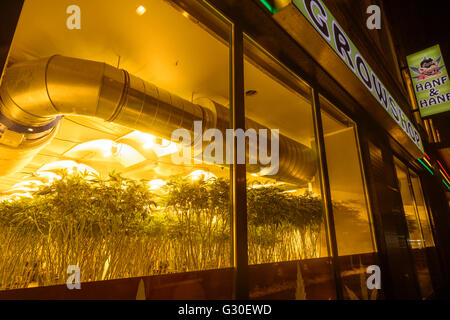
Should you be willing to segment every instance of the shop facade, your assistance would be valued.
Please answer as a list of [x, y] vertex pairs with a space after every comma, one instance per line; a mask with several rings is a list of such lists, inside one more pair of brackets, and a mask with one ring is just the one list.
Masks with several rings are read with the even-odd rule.
[[[78, 1], [82, 24], [69, 28], [74, 11], [65, 10], [73, 3], [60, 3], [24, 1], [21, 16], [1, 41], [10, 42], [0, 90], [3, 134], [2, 195], [18, 207], [2, 205], [13, 226], [3, 244], [17, 236], [23, 246], [4, 246], [0, 298], [177, 299], [426, 299], [448, 284], [449, 248], [446, 242], [449, 209], [442, 189], [417, 162], [427, 149], [426, 136], [410, 110], [411, 101], [396, 62], [395, 52], [388, 26], [375, 34], [360, 23], [365, 11], [328, 1], [238, 1], [150, 0], [140, 3], [132, 1]], [[191, 162], [174, 163], [172, 155], [177, 149], [171, 135], [177, 128], [189, 131], [197, 140], [195, 122], [201, 123], [200, 139], [212, 141], [207, 129], [217, 129], [225, 136], [226, 129], [254, 129], [255, 135], [248, 134], [247, 154], [262, 138], [261, 128], [279, 132], [278, 168], [273, 175], [246, 156], [247, 164], [220, 162], [219, 148], [199, 160], [195, 150]], [[90, 190], [111, 190], [136, 201], [136, 193], [120, 193], [135, 190], [151, 204], [126, 206], [117, 216], [128, 210], [147, 213], [139, 222], [128, 216], [119, 222], [87, 219], [86, 225], [98, 227], [100, 231], [85, 230], [81, 212], [90, 215], [101, 205], [87, 197], [85, 203], [69, 196], [83, 185]], [[35, 224], [19, 230], [14, 219], [19, 212], [45, 212], [45, 201], [55, 201], [52, 211], [67, 213], [67, 230], [77, 235], [62, 239], [57, 227], [35, 230]], [[102, 178], [114, 170], [126, 177], [123, 188], [113, 189], [114, 182], [75, 181], [57, 170], [81, 171], [83, 165]], [[81, 290], [67, 288], [65, 270], [71, 264], [81, 268]], [[18, 187], [34, 188], [35, 181], [64, 199], [45, 193], [31, 195], [27, 203]], [[367, 278], [380, 270], [380, 289], [367, 287]], [[145, 179], [150, 190], [132, 189], [134, 181]], [[50, 216], [43, 225], [60, 226]], [[118, 198], [104, 196], [111, 207]], [[254, 148], [261, 161], [261, 144]], [[98, 213], [99, 219], [109, 219], [109, 214]], [[232, 146], [237, 161], [238, 144]]]

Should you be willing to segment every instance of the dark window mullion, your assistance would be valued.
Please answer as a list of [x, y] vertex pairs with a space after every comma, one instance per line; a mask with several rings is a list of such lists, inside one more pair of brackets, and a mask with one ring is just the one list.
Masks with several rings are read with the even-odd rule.
[[[247, 221], [246, 176], [246, 164], [237, 164], [237, 151], [236, 138], [233, 138], [233, 145], [232, 186], [233, 228], [233, 265], [234, 269], [233, 286], [233, 299], [249, 299], [248, 273], [248, 252]], [[232, 28], [231, 55], [231, 92], [232, 100], [231, 117], [233, 130], [240, 129], [245, 130], [244, 80], [243, 36], [242, 28], [235, 23]]]
[[323, 198], [326, 215], [327, 232], [329, 245], [331, 246], [331, 251], [337, 299], [342, 301], [343, 297], [343, 289], [340, 271], [339, 259], [336, 234], [332, 204], [330, 183], [329, 179], [326, 155], [322, 121], [318, 92], [316, 88], [312, 88], [313, 96], [312, 102], [314, 121], [315, 130], [318, 148], [320, 167]]

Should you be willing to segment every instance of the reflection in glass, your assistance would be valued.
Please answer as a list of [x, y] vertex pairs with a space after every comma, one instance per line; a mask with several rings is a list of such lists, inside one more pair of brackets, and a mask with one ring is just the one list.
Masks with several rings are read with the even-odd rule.
[[372, 229], [361, 165], [355, 124], [341, 113], [325, 99], [321, 95], [320, 99], [322, 120], [323, 124], [325, 147], [333, 208], [333, 212], [335, 223], [338, 251], [340, 256], [352, 254], [373, 252], [376, 250], [372, 233]]
[[[414, 186], [410, 179], [407, 168], [399, 159], [395, 158], [395, 165], [403, 206], [408, 229], [408, 242], [414, 262], [414, 265], [422, 297], [425, 298], [432, 294], [433, 290], [428, 263], [427, 253], [425, 249], [425, 244], [423, 230], [416, 206], [418, 200], [415, 198], [416, 192], [413, 193]], [[415, 180], [416, 185], [419, 180]], [[414, 178], [418, 178], [415, 174]], [[429, 237], [432, 234], [428, 234]], [[416, 189], [415, 191], [420, 191]]]
[[[126, 118], [118, 116], [112, 120], [77, 114], [64, 115], [55, 138], [22, 169], [6, 178], [0, 177], [0, 189], [3, 200], [0, 205], [0, 290], [66, 283], [68, 265], [77, 265], [81, 270], [82, 282], [231, 267], [231, 237], [229, 175], [229, 164], [206, 161], [174, 162], [172, 156], [182, 150], [180, 141], [171, 141], [171, 130], [182, 128], [192, 134], [195, 119], [210, 127], [215, 123], [222, 132], [229, 125], [229, 24], [221, 20], [219, 15], [205, 9], [204, 14], [220, 33], [220, 37], [205, 26], [191, 20], [188, 13], [183, 14], [167, 1], [149, 0], [137, 13], [135, 3], [127, 1], [78, 1], [83, 13], [82, 29], [75, 31], [67, 30], [61, 21], [53, 17], [66, 13], [66, 3], [55, 1], [25, 1], [11, 52], [12, 65], [56, 55], [80, 59], [80, 65], [96, 65], [92, 60], [110, 65], [110, 73], [125, 74], [116, 68], [125, 69], [130, 76], [130, 89], [111, 85], [109, 91], [93, 90], [92, 108], [108, 94], [126, 97], [116, 112], [133, 109]], [[90, 94], [82, 85], [67, 86], [76, 80], [66, 78], [52, 91], [62, 90], [76, 102], [79, 93]], [[90, 81], [102, 89], [112, 80], [105, 76], [99, 81]], [[147, 119], [138, 129], [138, 119]], [[93, 75], [83, 69], [85, 79]], [[80, 71], [68, 67], [67, 73]]]
[[435, 246], [434, 242], [432, 229], [427, 209], [423, 195], [422, 189], [419, 177], [413, 171], [409, 170], [410, 174], [411, 182], [415, 199], [416, 209], [417, 209], [422, 231], [425, 244], [425, 247], [433, 247]]
[[366, 280], [369, 276], [366, 272], [367, 267], [371, 265], [378, 265], [378, 259], [373, 235], [371, 218], [366, 193], [364, 177], [360, 158], [356, 128], [354, 123], [323, 97], [319, 95], [324, 136], [325, 149], [327, 162], [336, 237], [340, 268], [345, 298], [350, 299], [372, 300], [381, 298], [381, 290], [368, 290]]

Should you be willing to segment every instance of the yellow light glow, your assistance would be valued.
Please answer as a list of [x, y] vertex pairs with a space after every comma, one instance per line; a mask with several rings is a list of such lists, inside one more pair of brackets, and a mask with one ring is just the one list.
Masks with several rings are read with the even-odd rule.
[[18, 193], [21, 192], [28, 192], [37, 191], [38, 189], [39, 188], [22, 187], [16, 187], [18, 188], [13, 188], [6, 192]]
[[177, 144], [171, 141], [164, 139], [159, 139], [153, 135], [145, 133], [138, 131], [134, 131], [129, 134], [123, 137], [123, 139], [128, 139], [133, 140], [141, 144], [143, 149], [151, 149], [155, 152], [158, 157], [160, 157], [174, 153], [178, 151]]
[[123, 166], [128, 167], [146, 160], [146, 158], [134, 148], [128, 145], [123, 143], [118, 143], [117, 146], [116, 153], [113, 155], [114, 159], [121, 163]]
[[58, 175], [52, 172], [36, 172], [36, 175], [40, 178], [45, 178], [47, 180], [51, 183], [52, 182], [56, 179], [61, 179], [61, 176]]
[[166, 185], [166, 182], [164, 180], [160, 179], [155, 179], [148, 182], [148, 184], [151, 190], [156, 190], [160, 188], [165, 185]]
[[96, 139], [98, 140], [94, 140], [79, 144], [71, 149], [65, 154], [68, 156], [75, 155], [80, 152], [86, 152], [90, 151], [94, 152], [98, 152], [102, 153], [104, 157], [109, 157], [113, 155], [112, 151], [113, 147], [117, 144], [113, 141], [108, 139]]
[[188, 177], [190, 177], [193, 181], [206, 180], [217, 178], [215, 175], [209, 172], [202, 170], [196, 170], [189, 174]]
[[84, 172], [88, 174], [99, 175], [97, 171], [90, 167], [86, 165], [77, 163], [77, 162], [69, 160], [64, 160], [60, 161], [57, 161], [47, 164], [43, 166], [39, 169], [36, 171], [39, 173], [47, 171], [62, 170], [66, 169], [67, 170], [69, 174], [71, 174], [75, 171], [82, 172]]
[[10, 195], [10, 198], [33, 198], [31, 194], [29, 193], [14, 193]]
[[140, 16], [142, 16], [144, 13], [145, 15], [146, 9], [144, 6], [141, 5], [136, 9], [136, 13]]
[[258, 174], [262, 176], [271, 175], [273, 174], [273, 171], [274, 169], [270, 167], [265, 167], [263, 168], [262, 168]]
[[286, 184], [282, 182], [276, 182], [274, 183], [258, 184], [254, 184], [250, 187], [247, 188], [252, 188], [254, 189], [266, 187], [279, 186]]
[[36, 186], [43, 185], [45, 184], [41, 181], [37, 180], [28, 180], [16, 184], [12, 186], [11, 190], [16, 188], [25, 187], [36, 185]]
[[112, 140], [106, 139], [99, 139], [86, 142], [78, 145], [68, 151], [65, 155], [72, 158], [95, 159], [96, 157], [111, 158], [119, 162], [126, 167], [133, 165], [146, 160], [146, 158], [134, 148], [124, 143], [118, 143]]

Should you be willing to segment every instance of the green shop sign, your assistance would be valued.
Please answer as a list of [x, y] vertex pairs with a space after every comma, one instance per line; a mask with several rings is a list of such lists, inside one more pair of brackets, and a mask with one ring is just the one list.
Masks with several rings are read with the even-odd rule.
[[390, 115], [423, 153], [424, 151], [421, 139], [419, 133], [412, 123], [406, 116], [395, 100], [364, 59], [362, 55], [337, 22], [326, 6], [319, 0], [293, 0], [294, 4], [321, 35], [364, 85], [377, 100], [386, 112]]
[[448, 111], [450, 110], [450, 83], [448, 80], [448, 74], [444, 63], [439, 44], [429, 48], [408, 56], [407, 60], [417, 101], [422, 118]]

